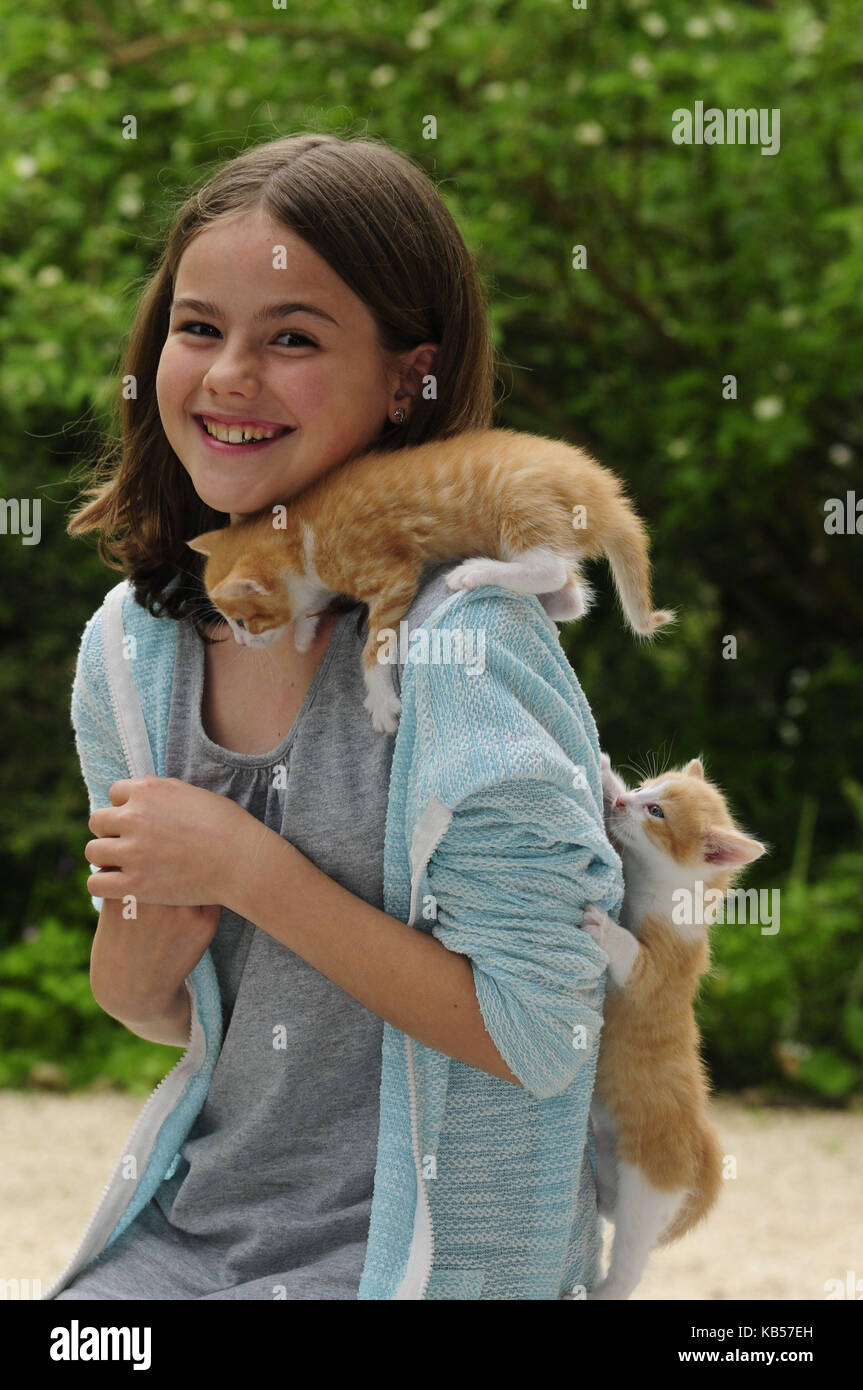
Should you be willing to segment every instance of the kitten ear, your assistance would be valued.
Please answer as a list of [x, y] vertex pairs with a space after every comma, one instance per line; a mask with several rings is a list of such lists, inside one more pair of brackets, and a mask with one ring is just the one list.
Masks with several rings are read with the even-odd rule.
[[246, 577], [247, 578], [227, 578], [220, 583], [210, 591], [210, 597], [215, 600], [222, 599], [234, 600], [247, 598], [251, 594], [267, 595], [273, 591], [255, 579]]
[[753, 861], [768, 851], [765, 845], [736, 831], [714, 827], [704, 836], [704, 861], [714, 865], [742, 865]]
[[684, 770], [685, 774], [704, 779], [704, 770], [700, 759], [694, 757], [686, 766]]
[[221, 533], [217, 530], [204, 533], [192, 539], [185, 542], [191, 549], [207, 556], [211, 554], [214, 538]]

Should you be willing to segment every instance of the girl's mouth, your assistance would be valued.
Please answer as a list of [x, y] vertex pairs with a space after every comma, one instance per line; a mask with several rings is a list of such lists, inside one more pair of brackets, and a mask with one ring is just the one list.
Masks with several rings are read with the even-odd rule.
[[[256, 452], [276, 443], [295, 431], [290, 427], [283, 427], [270, 437], [262, 439], [241, 439], [236, 442], [232, 442], [219, 439], [209, 433], [201, 416], [197, 415], [193, 417], [200, 433], [207, 446], [219, 452]], [[221, 426], [221, 432], [225, 434], [226, 428]], [[231, 430], [237, 431], [237, 427], [231, 426]], [[211, 422], [210, 428], [214, 428]]]

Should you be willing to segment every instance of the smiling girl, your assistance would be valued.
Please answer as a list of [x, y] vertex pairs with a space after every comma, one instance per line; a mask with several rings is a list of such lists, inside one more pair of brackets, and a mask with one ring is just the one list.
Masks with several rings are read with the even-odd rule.
[[[490, 587], [451, 595], [443, 583], [449, 564], [428, 569], [408, 614], [410, 628], [483, 625], [487, 656], [481, 679], [457, 667], [409, 662], [398, 670], [404, 712], [397, 735], [375, 734], [367, 718], [359, 659], [365, 608], [336, 599], [307, 652], [296, 652], [291, 631], [265, 649], [234, 644], [207, 600], [190, 537], [292, 498], [305, 486], [370, 447], [393, 449], [491, 424], [493, 365], [484, 300], [474, 263], [433, 184], [415, 164], [382, 143], [302, 134], [254, 148], [222, 167], [180, 209], [133, 326], [123, 376], [137, 387], [124, 403], [121, 450], [68, 531], [100, 533], [100, 553], [129, 576], [119, 597], [133, 660], [113, 651], [107, 601], [85, 627], [73, 692], [73, 720], [91, 807], [88, 888], [100, 910], [91, 959], [92, 992], [102, 1008], [139, 1036], [188, 1049], [130, 1135], [131, 1181], [116, 1171], [77, 1251], [47, 1297], [101, 1299], [555, 1298], [596, 1278], [599, 1240], [588, 1117], [601, 1021], [605, 956], [577, 926], [588, 900], [615, 914], [623, 894], [619, 862], [604, 833], [597, 733], [586, 701], [537, 598]], [[140, 711], [156, 775], [138, 776], [127, 757], [119, 688]]]

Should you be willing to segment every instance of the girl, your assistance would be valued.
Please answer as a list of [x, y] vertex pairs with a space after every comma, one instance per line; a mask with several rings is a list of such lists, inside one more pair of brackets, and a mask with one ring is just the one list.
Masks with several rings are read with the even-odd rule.
[[[228, 641], [200, 583], [203, 560], [185, 540], [291, 497], [311, 481], [371, 447], [394, 448], [491, 424], [494, 364], [479, 277], [457, 228], [427, 175], [382, 142], [302, 134], [258, 146], [227, 163], [182, 206], [140, 305], [127, 351], [121, 453], [68, 530], [100, 532], [100, 553], [129, 575], [85, 627], [73, 690], [73, 725], [91, 804], [88, 887], [100, 912], [90, 965], [94, 997], [133, 1033], [187, 1050], [145, 1107], [79, 1247], [47, 1298], [150, 1299], [559, 1298], [597, 1278], [599, 1238], [588, 1116], [601, 1023], [606, 956], [578, 926], [588, 900], [616, 914], [623, 894], [620, 863], [603, 830], [598, 740], [590, 710], [539, 601], [494, 587], [449, 594], [443, 565], [426, 572], [408, 615], [409, 629], [482, 626], [486, 669], [402, 659], [397, 670], [403, 709], [397, 735], [375, 734], [362, 703], [362, 606], [334, 600], [308, 653], [297, 654], [290, 634], [262, 650]], [[212, 422], [271, 436], [252, 443], [213, 440]]]

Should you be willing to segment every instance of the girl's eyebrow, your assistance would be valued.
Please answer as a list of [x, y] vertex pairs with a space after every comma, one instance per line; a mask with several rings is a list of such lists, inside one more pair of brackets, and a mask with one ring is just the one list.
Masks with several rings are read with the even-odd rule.
[[[338, 322], [330, 315], [318, 307], [304, 302], [290, 302], [269, 306], [255, 313], [252, 319], [257, 322], [283, 318], [297, 312], [303, 312], [318, 316], [327, 320], [338, 326]], [[212, 303], [187, 297], [171, 300], [170, 311], [183, 308], [217, 319], [222, 318], [221, 311]]]

